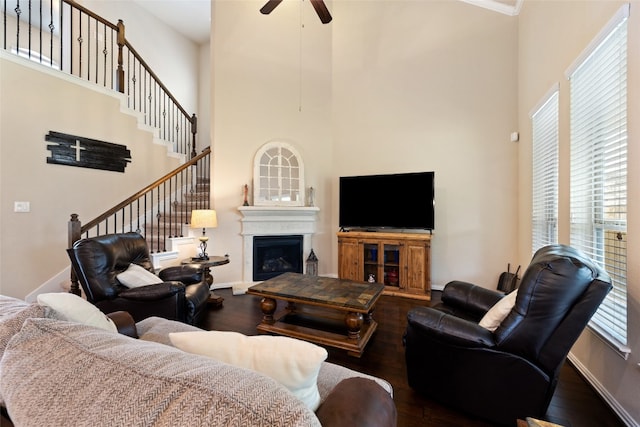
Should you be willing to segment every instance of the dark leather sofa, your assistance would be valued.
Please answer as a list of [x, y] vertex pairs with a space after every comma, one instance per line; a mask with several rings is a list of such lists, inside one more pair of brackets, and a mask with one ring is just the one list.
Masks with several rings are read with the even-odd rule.
[[202, 274], [196, 267], [189, 265], [168, 267], [160, 271], [158, 277], [165, 282], [159, 284], [149, 285], [130, 289], [119, 283], [116, 276], [127, 269], [131, 263], [135, 263], [153, 273], [153, 269], [146, 240], [137, 232], [112, 234], [82, 239], [74, 243], [73, 247], [67, 250], [75, 273], [88, 301], [92, 303], [105, 313], [117, 311], [128, 311], [136, 322], [151, 316], [157, 316], [192, 324], [198, 323], [202, 317], [210, 294], [208, 284], [202, 280]]
[[514, 425], [518, 418], [544, 416], [556, 387], [560, 370], [570, 349], [612, 287], [608, 274], [582, 253], [566, 245], [550, 245], [537, 251], [522, 278], [514, 307], [494, 332], [477, 325], [484, 315], [503, 295], [497, 292], [459, 281], [448, 283], [443, 291], [441, 302], [433, 307], [418, 307], [408, 312], [408, 324], [404, 338], [408, 380], [410, 386], [417, 391], [451, 407], [499, 425]]

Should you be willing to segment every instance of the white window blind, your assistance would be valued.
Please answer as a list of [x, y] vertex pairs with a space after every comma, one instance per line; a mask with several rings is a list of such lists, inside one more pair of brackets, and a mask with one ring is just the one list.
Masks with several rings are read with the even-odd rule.
[[544, 100], [542, 105], [531, 115], [532, 127], [533, 160], [532, 195], [532, 253], [540, 248], [549, 244], [557, 242], [558, 238], [557, 226], [558, 218], [558, 145], [559, 134], [558, 127], [558, 112], [559, 96], [557, 86]]
[[626, 83], [627, 63], [627, 26], [628, 4], [611, 22], [569, 74], [570, 83], [571, 133], [570, 209], [571, 215], [570, 237], [572, 245], [582, 250], [604, 267], [612, 278], [614, 287], [592, 319], [591, 326], [606, 337], [626, 347], [627, 341], [627, 287], [626, 278], [627, 202], [627, 97]]

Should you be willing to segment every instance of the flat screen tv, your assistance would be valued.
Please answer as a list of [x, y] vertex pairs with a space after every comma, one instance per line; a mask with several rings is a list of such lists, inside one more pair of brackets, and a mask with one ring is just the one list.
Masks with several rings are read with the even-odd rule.
[[341, 229], [415, 229], [434, 230], [434, 172], [405, 173], [340, 177], [339, 188], [339, 225]]

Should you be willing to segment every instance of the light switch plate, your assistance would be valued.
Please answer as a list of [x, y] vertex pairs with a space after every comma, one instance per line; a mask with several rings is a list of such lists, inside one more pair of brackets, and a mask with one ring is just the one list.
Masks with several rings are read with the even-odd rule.
[[26, 201], [15, 201], [14, 204], [14, 212], [23, 213], [30, 212], [30, 202]]

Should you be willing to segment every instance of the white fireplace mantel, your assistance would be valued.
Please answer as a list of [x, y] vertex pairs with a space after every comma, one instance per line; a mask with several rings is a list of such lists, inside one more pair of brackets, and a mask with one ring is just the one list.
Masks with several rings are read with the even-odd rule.
[[272, 206], [242, 206], [238, 208], [243, 217], [241, 221], [242, 227], [241, 234], [243, 238], [243, 282], [253, 282], [253, 236], [298, 235], [303, 235], [303, 260], [307, 259], [312, 247], [311, 239], [316, 230], [317, 215], [319, 208], [315, 207]]

